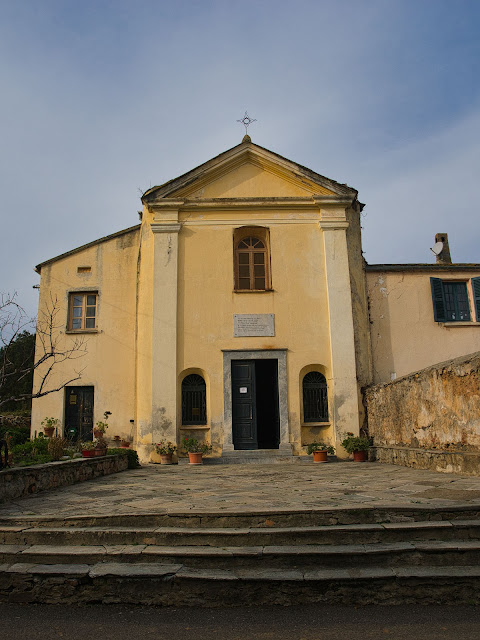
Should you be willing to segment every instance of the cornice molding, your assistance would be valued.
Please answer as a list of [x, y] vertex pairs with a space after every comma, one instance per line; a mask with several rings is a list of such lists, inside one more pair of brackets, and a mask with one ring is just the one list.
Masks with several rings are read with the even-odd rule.
[[181, 208], [182, 211], [204, 209], [229, 210], [250, 209], [254, 208], [265, 209], [296, 209], [301, 208], [314, 209], [317, 207], [311, 197], [303, 197], [284, 198], [266, 197], [262, 198], [256, 197], [251, 198], [222, 198], [185, 200], [184, 204]]
[[349, 225], [348, 221], [340, 219], [335, 220], [319, 220], [319, 227], [324, 230], [333, 230], [337, 229], [342, 230], [348, 229]]
[[319, 221], [318, 216], [314, 218], [275, 219], [275, 218], [243, 218], [238, 217], [233, 220], [212, 219], [207, 220], [203, 219], [197, 220], [188, 220], [182, 221], [183, 226], [187, 227], [194, 226], [219, 226], [226, 225], [232, 227], [232, 225], [237, 226], [267, 226], [271, 227], [280, 225], [317, 224]]
[[184, 204], [184, 200], [164, 198], [165, 199], [160, 199], [153, 203], [148, 203], [148, 209], [152, 212], [178, 211]]
[[347, 206], [353, 203], [354, 198], [342, 195], [337, 196], [335, 195], [315, 195], [311, 197], [319, 206], [330, 205], [340, 205]]
[[153, 222], [151, 225], [151, 229], [153, 233], [177, 233], [181, 230], [182, 225], [178, 223], [169, 224], [157, 223]]

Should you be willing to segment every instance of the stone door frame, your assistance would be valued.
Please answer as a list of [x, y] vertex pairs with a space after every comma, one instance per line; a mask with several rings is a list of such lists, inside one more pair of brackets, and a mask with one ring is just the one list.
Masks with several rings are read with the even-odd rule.
[[222, 350], [223, 356], [224, 405], [224, 417], [223, 426], [224, 430], [223, 451], [234, 451], [232, 424], [232, 387], [231, 364], [232, 360], [247, 360], [276, 359], [278, 363], [278, 387], [279, 409], [279, 421], [280, 435], [279, 450], [291, 456], [292, 450], [289, 438], [287, 368], [287, 349], [264, 350], [259, 348], [250, 350]]

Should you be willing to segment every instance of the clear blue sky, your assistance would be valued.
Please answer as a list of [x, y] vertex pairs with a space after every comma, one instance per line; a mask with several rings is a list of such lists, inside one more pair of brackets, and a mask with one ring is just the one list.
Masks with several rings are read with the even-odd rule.
[[364, 252], [368, 262], [434, 262], [430, 248], [436, 232], [448, 232], [453, 259], [458, 262], [480, 262], [479, 223], [477, 184], [480, 164], [480, 0], [344, 0], [237, 2], [230, 1], [72, 0], [0, 0], [0, 80], [1, 84], [0, 197], [2, 247], [0, 253], [0, 291], [18, 291], [20, 302], [34, 315], [36, 304], [34, 265], [77, 246], [137, 223], [141, 191], [175, 177], [242, 141], [244, 130], [236, 121], [247, 111], [257, 121], [249, 129], [253, 141], [331, 178], [355, 187], [366, 206], [363, 219]]

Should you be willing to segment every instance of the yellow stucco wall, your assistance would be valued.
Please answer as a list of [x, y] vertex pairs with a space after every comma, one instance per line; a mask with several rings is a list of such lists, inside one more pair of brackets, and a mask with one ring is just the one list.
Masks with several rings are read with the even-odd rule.
[[[139, 398], [137, 403], [145, 405], [145, 425], [138, 443], [143, 457], [147, 456], [154, 442], [163, 437], [179, 440], [183, 435], [203, 436], [212, 441], [218, 454], [224, 443], [224, 405], [223, 350], [287, 350], [289, 439], [295, 453], [314, 438], [337, 443], [336, 426], [357, 432], [362, 419], [358, 392], [361, 383], [369, 382], [369, 347], [360, 343], [368, 329], [364, 275], [360, 238], [359, 213], [335, 202], [317, 203], [315, 194], [336, 196], [328, 189], [296, 175], [253, 165], [247, 160], [207, 179], [203, 173], [199, 178], [200, 186], [194, 181], [165, 197], [147, 201], [143, 214], [141, 285], [140, 300], [153, 299], [154, 335], [149, 343], [148, 331], [139, 333], [138, 351], [147, 354], [151, 347], [153, 368], [151, 425], [148, 425], [148, 400]], [[236, 228], [254, 226], [269, 230], [272, 291], [240, 293], [234, 291], [233, 235]], [[320, 370], [325, 374], [329, 387], [330, 422], [321, 426], [302, 425], [302, 378], [309, 370]], [[207, 428], [183, 428], [181, 422], [181, 380], [191, 372], [202, 374], [207, 386]], [[275, 315], [275, 337], [234, 337], [233, 314], [271, 314]], [[361, 356], [359, 383], [356, 378], [354, 336]], [[176, 342], [177, 352], [165, 361], [164, 354]], [[333, 378], [332, 353], [336, 353], [336, 391]], [[335, 349], [332, 342], [332, 317], [335, 321]], [[143, 266], [146, 259], [148, 265], [158, 265], [153, 272]], [[147, 239], [153, 228], [154, 241]], [[348, 242], [345, 231], [349, 226], [351, 220]], [[355, 291], [350, 295], [351, 280]], [[327, 235], [329, 252], [325, 253]], [[148, 283], [147, 271], [153, 275]], [[177, 304], [176, 315], [171, 310]], [[173, 293], [172, 277], [176, 288]]]
[[[186, 369], [197, 367], [205, 371], [209, 377], [211, 402], [210, 419], [213, 441], [222, 444], [223, 397], [222, 349], [265, 350], [288, 348], [287, 364], [289, 384], [288, 397], [290, 422], [293, 441], [299, 444], [301, 440], [300, 425], [300, 406], [298, 380], [300, 369], [312, 363], [320, 363], [325, 367], [327, 380], [331, 377], [328, 306], [321, 231], [313, 218], [309, 224], [291, 224], [290, 212], [273, 216], [265, 222], [270, 231], [272, 291], [253, 293], [234, 293], [233, 278], [233, 225], [207, 224], [216, 214], [203, 214], [205, 225], [197, 225], [191, 216], [179, 236], [178, 376]], [[233, 315], [250, 313], [275, 314], [275, 337], [233, 337]], [[327, 428], [326, 436], [331, 439], [333, 435]], [[180, 409], [176, 415], [180, 424], [181, 416]]]
[[[136, 268], [139, 240], [138, 229], [104, 241], [42, 266], [39, 308], [40, 320], [45, 309], [51, 307], [51, 299], [57, 299], [59, 312], [55, 323], [62, 344], [70, 344], [76, 339], [84, 339], [86, 355], [74, 361], [68, 360], [55, 366], [50, 389], [74, 376], [76, 371], [81, 371], [81, 380], [72, 381], [71, 386], [94, 386], [94, 421], [103, 420], [104, 411], [111, 411], [107, 436], [130, 436], [134, 429], [130, 422], [135, 416], [135, 325], [136, 303]], [[67, 323], [68, 295], [74, 292], [98, 291], [97, 326], [96, 332], [66, 333]], [[64, 391], [62, 390], [32, 401], [32, 432], [41, 430], [40, 422], [47, 416], [54, 416], [64, 422]], [[90, 273], [77, 273], [77, 267], [91, 266]], [[34, 389], [38, 386], [42, 370], [34, 378]], [[37, 355], [42, 350], [37, 340]]]
[[[370, 306], [371, 336], [374, 382], [389, 382], [393, 379], [421, 369], [430, 365], [480, 350], [480, 323], [474, 322], [475, 315], [470, 278], [477, 277], [480, 273], [466, 270], [461, 272], [436, 271], [433, 264], [431, 271], [413, 272], [407, 270], [394, 272], [382, 271], [367, 271], [367, 278]], [[443, 280], [466, 281], [469, 298], [472, 323], [436, 323], [434, 319], [430, 277], [439, 278]]]

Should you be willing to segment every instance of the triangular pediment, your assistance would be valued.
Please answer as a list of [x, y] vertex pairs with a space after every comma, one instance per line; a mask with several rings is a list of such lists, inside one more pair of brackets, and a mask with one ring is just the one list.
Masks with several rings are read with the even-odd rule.
[[247, 141], [225, 152], [185, 174], [158, 187], [154, 187], [146, 192], [142, 199], [147, 204], [157, 202], [164, 198], [195, 199], [238, 198], [271, 198], [310, 197], [314, 195], [356, 196], [356, 190], [324, 177], [281, 156]]
[[[202, 181], [203, 185], [192, 185], [194, 189], [187, 189], [176, 195], [191, 198], [232, 198], [283, 197], [306, 197], [318, 192], [319, 188], [309, 184], [304, 184], [292, 178], [267, 169], [259, 164], [247, 160], [238, 166], [228, 168], [227, 172], [208, 182]], [[322, 187], [321, 193], [332, 194]]]

